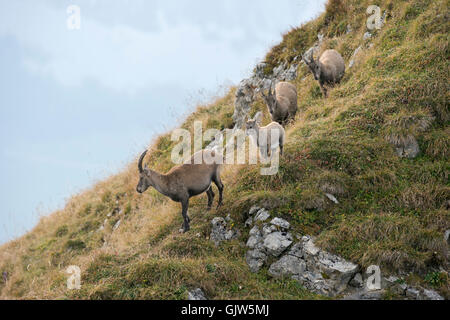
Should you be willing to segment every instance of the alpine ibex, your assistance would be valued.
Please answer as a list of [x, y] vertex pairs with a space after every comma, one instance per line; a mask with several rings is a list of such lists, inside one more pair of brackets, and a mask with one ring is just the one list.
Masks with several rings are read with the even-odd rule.
[[313, 53], [311, 53], [310, 57], [303, 56], [303, 60], [312, 72], [314, 76], [315, 80], [319, 81], [320, 86], [323, 93], [324, 97], [327, 97], [327, 92], [326, 85], [333, 85], [340, 82], [343, 77], [345, 73], [345, 64], [344, 60], [340, 54], [335, 50], [326, 50], [321, 56], [318, 61], [314, 60]]
[[219, 200], [218, 209], [222, 204], [224, 186], [220, 178], [221, 164], [206, 164], [204, 160], [208, 157], [210, 159], [216, 158], [215, 151], [204, 150], [199, 153], [201, 153], [203, 161], [201, 164], [194, 164], [197, 157], [198, 153], [193, 156], [191, 160], [181, 165], [176, 166], [165, 175], [158, 173], [148, 168], [147, 165], [143, 168], [142, 163], [147, 151], [142, 154], [138, 163], [138, 167], [140, 175], [140, 179], [136, 189], [138, 193], [143, 194], [149, 187], [154, 187], [157, 191], [182, 205], [182, 214], [184, 221], [182, 228], [184, 233], [190, 231], [190, 219], [188, 215], [189, 200], [193, 197], [202, 194], [206, 192], [208, 197], [208, 210], [211, 209], [215, 194], [212, 189], [212, 181], [218, 187], [219, 193]]
[[272, 92], [272, 88], [269, 88], [267, 97], [262, 90], [261, 93], [271, 115], [273, 121], [277, 122], [280, 124], [284, 125], [287, 120], [295, 118], [296, 113], [298, 108], [297, 101], [297, 91], [295, 86], [290, 83], [286, 82], [279, 82], [275, 88], [275, 93]]
[[[258, 147], [262, 156], [267, 158], [270, 150], [270, 156], [272, 156], [279, 146], [280, 151], [280, 155], [283, 155], [284, 142], [285, 138], [285, 131], [283, 127], [277, 122], [273, 122], [267, 126], [263, 127], [260, 127], [262, 120], [262, 113], [258, 112], [253, 119], [249, 119], [246, 124], [246, 132]], [[277, 144], [272, 145], [272, 134], [276, 134], [278, 138]]]

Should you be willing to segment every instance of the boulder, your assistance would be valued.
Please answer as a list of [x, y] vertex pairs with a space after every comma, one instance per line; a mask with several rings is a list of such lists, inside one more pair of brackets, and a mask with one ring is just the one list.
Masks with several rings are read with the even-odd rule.
[[295, 275], [299, 275], [303, 273], [306, 269], [306, 263], [301, 259], [295, 256], [289, 255], [285, 255], [278, 261], [272, 264], [269, 269], [269, 274], [275, 277], [291, 277]]
[[287, 221], [283, 219], [277, 217], [273, 219], [272, 218], [271, 224], [278, 227], [283, 230], [289, 230], [290, 228], [290, 223]]
[[251, 249], [262, 249], [263, 238], [261, 233], [258, 227], [255, 226], [252, 230], [251, 230], [249, 239], [248, 240], [246, 245]]
[[366, 32], [363, 36], [363, 40], [365, 41], [370, 39], [371, 37], [372, 39], [372, 34], [370, 32]]
[[289, 248], [293, 242], [293, 240], [291, 234], [287, 233], [278, 232], [274, 232], [266, 236], [263, 243], [264, 247], [269, 254], [275, 257], [277, 257], [281, 255], [285, 250]]
[[357, 273], [350, 282], [349, 284], [353, 287], [358, 288], [362, 288], [364, 284], [363, 279], [361, 273]]
[[212, 230], [210, 236], [210, 240], [214, 242], [217, 247], [223, 241], [227, 241], [235, 239], [239, 237], [239, 231], [236, 229], [232, 229], [228, 230], [227, 222], [223, 218], [219, 217], [217, 217], [212, 220], [211, 225], [212, 223]]
[[424, 300], [443, 300], [445, 299], [436, 292], [432, 290], [423, 289], [423, 296]]
[[411, 136], [409, 136], [400, 143], [396, 144], [396, 153], [399, 157], [404, 158], [412, 159], [416, 158], [419, 154], [420, 152], [420, 148], [418, 143], [415, 137]]
[[344, 297], [342, 300], [382, 300], [386, 292], [387, 291], [383, 290], [370, 291], [363, 290]]
[[303, 250], [305, 253], [306, 254], [312, 256], [317, 256], [320, 251], [320, 249], [316, 246], [315, 245], [312, 238], [307, 236], [306, 236], [302, 238], [303, 246]]
[[255, 217], [255, 221], [259, 221], [263, 222], [269, 219], [270, 217], [270, 215], [268, 211], [264, 209], [260, 209], [257, 213]]
[[198, 288], [188, 292], [188, 300], [191, 301], [203, 301], [207, 300], [203, 292], [200, 288]]
[[327, 193], [325, 193], [326, 197], [331, 201], [336, 204], [339, 204], [339, 202], [335, 196], [331, 194]]
[[261, 208], [256, 206], [253, 206], [249, 211], [249, 215], [252, 216], [258, 212], [260, 209], [261, 211]]
[[277, 231], [277, 227], [273, 225], [269, 224], [265, 224], [263, 225], [262, 234], [264, 238], [268, 236], [270, 234]]
[[246, 261], [252, 273], [257, 273], [265, 263], [267, 260], [267, 256], [266, 254], [263, 250], [255, 249], [247, 252], [246, 257]]
[[316, 269], [328, 277], [327, 281], [331, 287], [332, 287], [336, 294], [338, 294], [345, 290], [350, 281], [355, 275], [359, 270], [359, 266], [351, 262], [347, 261], [340, 257], [326, 252], [321, 251], [319, 254], [318, 259], [316, 259]]
[[406, 297], [414, 300], [418, 300], [420, 296], [420, 291], [414, 288], [410, 287], [406, 289]]

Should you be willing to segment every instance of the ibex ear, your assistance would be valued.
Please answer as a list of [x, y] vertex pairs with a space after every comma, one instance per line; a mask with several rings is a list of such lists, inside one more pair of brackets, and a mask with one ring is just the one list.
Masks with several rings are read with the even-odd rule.
[[254, 120], [259, 125], [261, 125], [262, 121], [263, 114], [261, 113], [263, 112], [259, 112], [255, 115]]

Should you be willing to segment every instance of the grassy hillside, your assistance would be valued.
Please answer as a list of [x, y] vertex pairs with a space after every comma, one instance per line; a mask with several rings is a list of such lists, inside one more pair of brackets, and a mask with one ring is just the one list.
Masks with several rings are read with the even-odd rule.
[[[216, 248], [208, 239], [212, 217], [231, 215], [241, 230], [250, 206], [259, 204], [291, 222], [296, 233], [318, 236], [318, 245], [365, 267], [374, 264], [380, 265], [385, 273], [404, 274], [406, 282], [434, 288], [449, 299], [448, 249], [442, 234], [450, 228], [449, 141], [450, 132], [449, 87], [449, 0], [386, 1], [334, 0], [328, 3], [326, 12], [313, 21], [292, 30], [266, 55], [267, 73], [282, 62], [292, 63], [295, 57], [313, 45], [319, 33], [326, 35], [321, 49], [334, 48], [342, 53], [347, 65], [357, 47], [362, 46], [362, 50], [340, 85], [331, 90], [328, 100], [322, 98], [318, 84], [302, 63], [295, 81], [299, 94], [299, 112], [295, 122], [287, 128], [287, 143], [279, 174], [271, 177], [260, 176], [258, 166], [228, 166], [224, 169], [225, 203], [219, 211], [206, 212], [206, 196], [194, 199], [190, 206], [191, 232], [179, 235], [178, 230], [182, 222], [179, 205], [171, 202], [153, 190], [139, 196], [135, 191], [138, 177], [136, 162], [121, 172], [69, 200], [65, 208], [42, 219], [36, 228], [21, 238], [0, 247], [0, 272], [8, 272], [8, 281], [0, 280], [0, 298], [35, 299], [186, 299], [188, 289], [201, 287], [210, 299], [302, 299], [323, 298], [305, 290], [294, 281], [272, 279], [264, 268], [259, 274], [251, 274], [245, 261], [245, 236]], [[183, 127], [192, 130], [193, 120], [201, 120], [207, 128], [231, 128], [235, 88], [231, 88], [228, 94], [206, 106], [202, 106], [184, 122]], [[170, 155], [173, 144], [168, 133], [152, 143], [147, 161], [154, 170], [166, 171], [171, 168]], [[371, 39], [363, 40], [366, 29], [366, 7], [377, 3], [387, 13], [384, 27], [374, 33]], [[415, 159], [399, 159], [391, 142], [408, 138], [412, 134], [418, 141], [422, 153]], [[82, 290], [67, 291], [65, 270], [70, 265], [79, 265], [82, 271]], [[337, 196], [340, 205], [334, 205], [325, 198], [325, 191]], [[263, 109], [268, 122], [267, 111], [262, 101], [256, 101], [251, 112]], [[351, 25], [353, 30], [347, 34], [347, 25]], [[114, 230], [119, 219], [122, 224]]]

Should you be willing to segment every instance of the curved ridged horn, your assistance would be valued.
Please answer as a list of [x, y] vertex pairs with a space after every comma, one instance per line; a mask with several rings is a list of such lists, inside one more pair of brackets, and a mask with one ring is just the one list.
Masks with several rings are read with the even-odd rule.
[[147, 149], [141, 156], [138, 163], [138, 168], [140, 173], [144, 172], [143, 171], [143, 167], [142, 164], [143, 160], [145, 157], [148, 151]]

